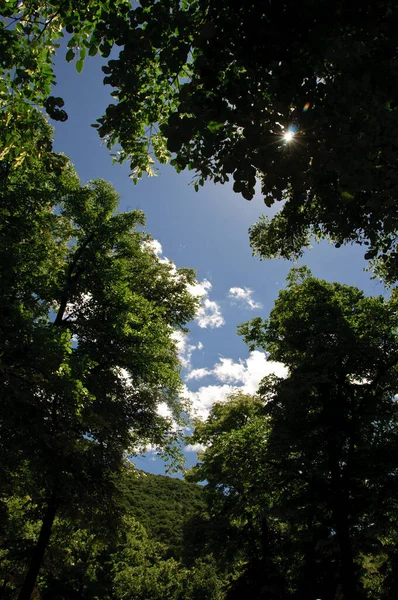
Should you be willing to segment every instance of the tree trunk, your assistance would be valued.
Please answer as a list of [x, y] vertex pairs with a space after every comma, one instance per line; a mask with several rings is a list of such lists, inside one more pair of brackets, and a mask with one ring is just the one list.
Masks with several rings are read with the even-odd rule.
[[302, 571], [302, 576], [300, 580], [300, 586], [301, 596], [309, 600], [313, 600], [322, 596], [319, 591], [317, 558], [316, 545], [316, 537], [312, 520], [308, 518], [306, 526], [307, 536], [308, 538], [303, 546], [304, 564]]
[[[338, 506], [336, 505], [333, 510], [333, 514], [338, 542], [340, 554], [341, 567], [340, 572], [340, 577], [342, 589], [345, 600], [356, 600], [360, 597], [357, 588], [357, 579], [351, 543], [351, 539], [348, 522], [347, 514], [344, 506]], [[336, 504], [340, 501], [337, 499]]]
[[30, 600], [45, 553], [51, 535], [51, 531], [58, 507], [58, 504], [54, 498], [51, 498], [47, 506], [42, 523], [38, 541], [32, 556], [27, 574], [19, 595], [17, 600]]
[[261, 581], [259, 599], [266, 598], [270, 600], [276, 599], [281, 600], [284, 598], [284, 581], [281, 577], [274, 558], [275, 552], [273, 545], [272, 533], [269, 528], [267, 518], [264, 516], [261, 520], [261, 544], [262, 552], [261, 557], [258, 563], [258, 580]]
[[336, 448], [332, 448], [329, 444], [329, 455], [332, 489], [332, 501], [331, 503], [333, 522], [337, 537], [340, 557], [340, 582], [345, 600], [359, 600], [360, 596], [357, 585], [358, 584], [353, 556], [349, 523], [348, 495], [342, 488], [342, 482], [339, 462], [337, 456]]

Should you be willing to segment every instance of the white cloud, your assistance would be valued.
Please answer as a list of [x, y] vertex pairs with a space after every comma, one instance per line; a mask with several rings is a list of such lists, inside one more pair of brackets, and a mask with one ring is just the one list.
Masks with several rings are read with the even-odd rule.
[[269, 361], [265, 353], [259, 351], [255, 351], [250, 354], [249, 359], [246, 359], [246, 370], [242, 380], [244, 387], [244, 391], [252, 394], [257, 392], [259, 384], [263, 378], [271, 374], [275, 374], [279, 377], [285, 378], [288, 374], [288, 370], [286, 366], [279, 362]]
[[204, 328], [218, 328], [224, 325], [225, 321], [221, 313], [220, 307], [217, 302], [209, 300], [208, 298], [205, 298], [197, 314], [197, 320], [199, 327]]
[[232, 386], [228, 385], [210, 385], [201, 387], [195, 392], [186, 389], [184, 396], [190, 400], [191, 404], [191, 411], [194, 416], [202, 419], [206, 419], [214, 402], [224, 402], [227, 398], [236, 389]]
[[163, 402], [159, 404], [157, 408], [157, 414], [162, 417], [167, 418], [172, 418], [172, 412], [166, 402]]
[[158, 405], [157, 409], [157, 413], [159, 416], [169, 420], [170, 422], [170, 427], [171, 431], [176, 432], [180, 430], [181, 428], [180, 426], [174, 418], [171, 410], [167, 404], [166, 402], [163, 402]]
[[220, 358], [218, 363], [214, 366], [213, 373], [217, 379], [221, 382], [226, 383], [236, 383], [244, 380], [245, 375], [246, 371], [246, 367], [242, 361], [235, 362], [229, 358]]
[[237, 287], [232, 287], [229, 291], [228, 296], [234, 303], [238, 303], [251, 309], [258, 309], [262, 308], [262, 304], [253, 300], [252, 295], [255, 292], [251, 289], [246, 287], [245, 288]]
[[189, 444], [184, 448], [185, 452], [197, 452], [195, 453], [202, 452], [203, 452], [209, 447], [203, 444], [197, 443], [195, 444]]
[[196, 297], [200, 297], [207, 296], [208, 292], [211, 290], [212, 286], [211, 282], [210, 282], [206, 279], [204, 279], [204, 280], [195, 284], [190, 284], [187, 286], [188, 290], [191, 294], [192, 295]]
[[210, 375], [214, 372], [211, 370], [209, 370], [205, 368], [198, 368], [200, 369], [195, 369], [189, 372], [187, 376], [184, 378], [187, 380], [196, 380], [201, 379], [208, 375]]
[[203, 368], [194, 370], [189, 373], [185, 380], [198, 380], [206, 376], [212, 375], [221, 385], [209, 385], [200, 387], [197, 391], [190, 391], [187, 387], [184, 395], [191, 401], [193, 415], [202, 418], [206, 418], [214, 402], [224, 402], [230, 394], [239, 390], [249, 394], [255, 394], [261, 381], [264, 377], [273, 373], [280, 377], [286, 377], [288, 372], [286, 367], [281, 363], [269, 361], [265, 353], [258, 351], [253, 351], [247, 359], [235, 361], [229, 358], [222, 358], [210, 369]]
[[181, 331], [174, 331], [171, 335], [172, 339], [176, 342], [178, 354], [179, 359], [183, 367], [189, 369], [191, 365], [191, 361], [192, 353], [196, 350], [202, 350], [204, 345], [200, 342], [196, 345], [189, 343], [189, 337]]
[[132, 456], [142, 457], [147, 455], [150, 454], [157, 454], [160, 450], [161, 449], [157, 446], [149, 443], [143, 443], [135, 445], [129, 448], [129, 453]]
[[209, 299], [208, 295], [212, 287], [211, 282], [204, 278], [204, 280], [193, 285], [189, 285], [188, 289], [191, 294], [196, 297], [202, 298], [201, 306], [198, 311], [196, 319], [200, 328], [220, 328], [225, 322], [222, 316], [219, 304], [216, 302]]

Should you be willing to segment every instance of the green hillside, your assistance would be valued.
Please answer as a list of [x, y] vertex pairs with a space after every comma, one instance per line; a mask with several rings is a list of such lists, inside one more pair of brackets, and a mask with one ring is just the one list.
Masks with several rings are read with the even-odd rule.
[[182, 553], [184, 533], [190, 520], [206, 513], [206, 505], [202, 486], [179, 479], [166, 476], [149, 474], [142, 471], [128, 473], [122, 483], [123, 500], [127, 514], [138, 520], [145, 528], [149, 535], [159, 542], [167, 546], [167, 556], [180, 557]]

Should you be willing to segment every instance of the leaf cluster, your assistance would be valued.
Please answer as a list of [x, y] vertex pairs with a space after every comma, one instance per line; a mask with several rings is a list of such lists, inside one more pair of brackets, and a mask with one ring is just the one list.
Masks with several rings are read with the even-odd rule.
[[[259, 1], [244, 5], [225, 1], [189, 0], [185, 2], [145, 0], [131, 7], [126, 0], [115, 2], [30, 2], [25, 6], [6, 1], [0, 31], [4, 76], [0, 94], [1, 105], [5, 111], [11, 95], [20, 108], [32, 102], [44, 106], [54, 119], [66, 119], [62, 99], [50, 94], [54, 83], [53, 58], [61, 37], [69, 36], [66, 61], [76, 60], [76, 69], [81, 72], [87, 54], [108, 57], [115, 43], [122, 49], [103, 66], [105, 84], [112, 86], [115, 100], [94, 126], [110, 148], [118, 146], [116, 160], [130, 162], [132, 180], [137, 182], [144, 172], [153, 174], [154, 159], [166, 163], [170, 156], [177, 171], [188, 168], [196, 172], [195, 189], [209, 179], [222, 183], [233, 179], [233, 190], [251, 201], [259, 181], [266, 206], [284, 200], [282, 211], [270, 221], [262, 220], [251, 229], [252, 250], [261, 257], [283, 256], [288, 259], [300, 255], [312, 236], [328, 237], [337, 247], [346, 242], [366, 245], [366, 259], [375, 261], [377, 271], [389, 284], [396, 280], [397, 181], [396, 174], [397, 100], [394, 79], [397, 67], [393, 35], [398, 10], [391, 0], [363, 3], [359, 9], [329, 0], [264, 4]], [[283, 135], [290, 130], [295, 134], [288, 143]]]
[[[117, 213], [118, 195], [108, 183], [98, 179], [83, 186], [68, 161], [51, 153], [51, 131], [42, 115], [36, 112], [33, 137], [43, 144], [43, 153], [27, 157], [23, 165], [4, 159], [1, 164], [0, 197], [1, 318], [0, 375], [3, 393], [0, 420], [0, 449], [3, 490], [11, 494], [19, 478], [25, 482], [26, 490], [41, 506], [52, 493], [66, 509], [74, 504], [103, 502], [111, 483], [111, 474], [121, 468], [126, 452], [134, 454], [142, 445], [151, 444], [160, 449], [169, 447], [171, 455], [181, 433], [183, 408], [179, 400], [180, 368], [173, 331], [184, 329], [197, 310], [197, 300], [188, 292], [188, 284], [194, 282], [194, 272], [189, 269], [177, 270], [169, 264], [160, 262], [148, 243], [151, 238], [143, 229], [144, 217], [141, 212]], [[167, 403], [172, 417], [161, 416], [157, 410], [160, 403]], [[177, 427], [172, 427], [172, 418], [176, 419]]]

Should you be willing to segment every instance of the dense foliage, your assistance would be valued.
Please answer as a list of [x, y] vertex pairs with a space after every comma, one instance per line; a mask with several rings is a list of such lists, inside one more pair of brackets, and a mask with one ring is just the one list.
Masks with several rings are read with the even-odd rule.
[[[118, 195], [108, 183], [98, 180], [83, 186], [64, 157], [55, 164], [57, 157], [47, 150], [51, 147], [51, 131], [41, 114], [37, 112], [33, 135], [48, 148], [25, 159], [22, 166], [3, 159], [0, 176], [1, 324], [1, 365], [2, 409], [0, 419], [0, 450], [3, 493], [10, 496], [17, 492], [31, 495], [43, 512], [43, 523], [36, 554], [32, 558], [30, 587], [34, 583], [57, 512], [95, 504], [106, 506], [107, 489], [115, 472], [122, 466], [126, 451], [133, 453], [146, 442], [167, 450], [177, 458], [173, 446], [178, 436], [178, 428], [173, 434], [172, 416], [181, 423], [179, 360], [173, 334], [195, 315], [197, 300], [188, 292], [188, 284], [194, 282], [194, 271], [187, 269], [175, 270], [174, 266], [159, 261], [150, 245], [150, 237], [142, 229], [144, 218], [141, 212], [117, 213]], [[162, 417], [157, 409], [163, 402], [170, 408], [170, 417]]]
[[291, 270], [288, 288], [281, 292], [268, 320], [255, 319], [239, 328], [251, 348], [259, 346], [268, 352], [271, 360], [281, 361], [290, 369], [286, 380], [271, 376], [264, 379], [255, 398], [237, 395], [229, 403], [215, 405], [207, 422], [197, 424], [194, 441], [210, 445], [190, 475], [196, 481], [205, 480], [215, 527], [221, 519], [227, 519], [227, 530], [234, 541], [235, 560], [247, 566], [236, 584], [236, 597], [267, 598], [321, 598], [325, 600], [367, 598], [387, 599], [394, 597], [396, 553], [397, 481], [398, 457], [397, 453], [398, 331], [398, 310], [396, 294], [390, 299], [366, 297], [358, 288], [316, 280], [306, 268]]
[[[50, 96], [54, 77], [52, 60], [61, 36], [68, 39], [67, 61], [76, 61], [76, 69], [81, 72], [86, 55], [100, 53], [107, 58], [115, 44], [120, 48], [103, 69], [115, 100], [95, 125], [110, 148], [117, 145], [120, 161], [128, 159], [135, 179], [152, 170], [153, 156], [164, 163], [173, 152], [173, 163], [178, 171], [187, 167], [197, 172], [195, 187], [210, 179], [223, 183], [233, 177], [233, 189], [250, 201], [259, 180], [266, 205], [285, 199], [281, 213], [270, 221], [262, 220], [251, 230], [252, 249], [262, 257], [300, 255], [312, 235], [329, 236], [336, 245], [351, 241], [367, 245], [366, 259], [378, 257], [379, 271], [388, 282], [397, 278], [397, 184], [397, 99], [395, 81], [397, 73], [395, 30], [398, 20], [398, 9], [392, 0], [362, 2], [360, 8], [347, 0], [270, 1], [234, 2], [223, 0], [144, 0], [131, 6], [124, 0], [100, 2], [31, 2], [24, 4], [9, 0], [4, 5], [0, 37], [4, 82], [0, 91], [1, 106], [13, 101], [25, 120], [28, 101], [40, 103], [54, 119], [67, 119], [61, 98]], [[4, 152], [18, 152], [18, 141], [11, 137]], [[288, 131], [293, 137], [288, 143], [284, 136]]]
[[206, 514], [206, 503], [203, 496], [201, 487], [182, 480], [156, 475], [152, 475], [138, 472], [138, 477], [136, 473], [123, 479], [123, 493], [127, 512], [137, 519], [156, 540], [167, 546], [167, 554], [177, 559], [186, 554], [188, 549], [183, 550], [183, 546], [188, 544], [189, 533], [185, 529], [185, 525], [189, 525], [190, 520]]
[[52, 151], [52, 130], [39, 107], [55, 120], [68, 121], [63, 99], [54, 95], [54, 58], [60, 47], [80, 74], [87, 57], [99, 54], [108, 61], [102, 68], [115, 100], [94, 125], [120, 162], [128, 160], [135, 183], [157, 160], [194, 171], [196, 190], [207, 180], [223, 183], [233, 178], [233, 190], [250, 201], [258, 184], [267, 206], [283, 200], [282, 208], [271, 221], [264, 217], [250, 229], [252, 250], [261, 257], [299, 257], [312, 237], [328, 237], [337, 246], [351, 241], [368, 247], [364, 258], [375, 261], [377, 272], [389, 284], [397, 281], [397, 43], [398, 6], [390, 0], [357, 4], [343, 0], [262, 1], [190, 0], [53, 0], [47, 2], [3, 0], [0, 7], [0, 594], [2, 600], [241, 600], [394, 600], [398, 583], [397, 492], [398, 296], [369, 298], [356, 288], [318, 280], [305, 268], [293, 269], [267, 320], [256, 318], [239, 328], [250, 348], [260, 348], [289, 369], [287, 378], [265, 377], [256, 395], [233, 394], [226, 403], [215, 404], [206, 422], [197, 422], [192, 440], [206, 447], [188, 478], [205, 486], [136, 472], [126, 458], [149, 443], [177, 464], [182, 457], [178, 443], [187, 424], [174, 331], [184, 331], [199, 303], [188, 291], [196, 275], [156, 257], [142, 212], [118, 213], [118, 195], [110, 184], [99, 179], [83, 185], [66, 157]]
[[[138, 472], [128, 465], [117, 479], [118, 495], [113, 510], [104, 521], [99, 513], [90, 520], [75, 518], [56, 517], [51, 538], [34, 594], [34, 598], [55, 599], [118, 600], [124, 598], [139, 600], [183, 600], [190, 598], [197, 600], [221, 600], [222, 579], [211, 556], [197, 557], [188, 564], [183, 557], [191, 552], [184, 540], [183, 532], [192, 513], [206, 510], [201, 487], [180, 480]], [[7, 500], [0, 538], [4, 549], [0, 555], [0, 587], [2, 599], [12, 598], [23, 576], [26, 562], [40, 527], [32, 498], [15, 496]], [[169, 540], [165, 536], [165, 528], [172, 534]], [[148, 527], [136, 517], [138, 512]], [[115, 518], [115, 512], [123, 517]]]

